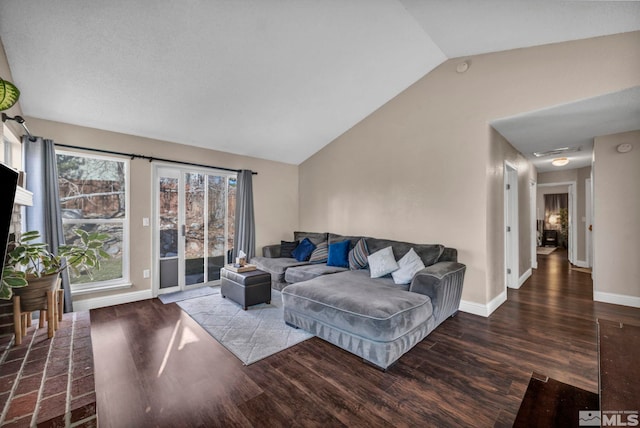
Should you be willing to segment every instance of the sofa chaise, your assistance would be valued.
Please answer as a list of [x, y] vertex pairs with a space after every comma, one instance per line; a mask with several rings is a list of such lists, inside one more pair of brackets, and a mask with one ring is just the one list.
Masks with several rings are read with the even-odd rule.
[[[290, 257], [280, 253], [280, 244], [263, 248], [263, 257], [253, 258], [251, 262], [272, 275], [272, 287], [282, 291], [285, 323], [303, 329], [362, 358], [384, 371], [449, 317], [455, 315], [460, 304], [464, 275], [466, 266], [457, 262], [457, 250], [439, 245], [428, 245], [357, 236], [346, 236], [330, 233], [294, 232], [295, 241], [307, 239], [320, 248], [324, 241], [331, 249], [333, 244], [348, 243], [350, 257], [356, 249], [364, 247], [368, 257], [361, 258], [361, 266], [333, 266], [329, 263], [315, 263]], [[384, 252], [389, 257], [401, 262], [412, 257], [422, 267], [398, 285], [395, 272], [372, 279], [375, 265], [363, 266], [362, 260], [371, 260]]]

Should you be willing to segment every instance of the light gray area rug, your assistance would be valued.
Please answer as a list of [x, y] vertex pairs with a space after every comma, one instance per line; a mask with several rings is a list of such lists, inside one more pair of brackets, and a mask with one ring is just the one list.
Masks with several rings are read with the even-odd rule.
[[548, 255], [554, 252], [557, 248], [558, 247], [537, 247], [536, 251], [538, 255]]
[[163, 304], [173, 303], [185, 300], [204, 296], [214, 294], [220, 292], [220, 287], [215, 287], [206, 286], [184, 291], [180, 291], [172, 293], [162, 294], [157, 297], [162, 301]]
[[272, 290], [272, 299], [270, 304], [262, 304], [251, 306], [245, 311], [236, 303], [223, 297], [219, 293], [182, 301], [177, 304], [212, 336], [230, 351], [246, 365], [253, 363], [297, 344], [314, 336], [301, 329], [296, 329], [285, 324], [283, 316], [283, 307], [281, 293], [276, 290]]

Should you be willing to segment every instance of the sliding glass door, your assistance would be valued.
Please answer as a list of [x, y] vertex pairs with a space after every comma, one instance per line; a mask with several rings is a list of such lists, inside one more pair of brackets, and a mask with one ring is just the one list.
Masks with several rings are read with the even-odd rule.
[[219, 280], [221, 267], [227, 262], [227, 255], [233, 247], [236, 179], [235, 174], [162, 166], [157, 166], [155, 170], [156, 184], [156, 251], [158, 279], [158, 293], [182, 290], [211, 283]]

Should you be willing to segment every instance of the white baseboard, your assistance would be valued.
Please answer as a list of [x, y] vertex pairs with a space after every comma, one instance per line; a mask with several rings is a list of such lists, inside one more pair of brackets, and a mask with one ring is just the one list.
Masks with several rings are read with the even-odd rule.
[[486, 305], [480, 304], [479, 303], [461, 300], [459, 310], [465, 312], [480, 316], [487, 317], [494, 311], [503, 303], [507, 300], [506, 290], [504, 291]]
[[594, 291], [594, 301], [620, 305], [633, 307], [640, 308], [640, 297], [624, 295], [612, 293], [600, 292]]
[[73, 302], [74, 311], [86, 311], [93, 309], [144, 300], [153, 298], [152, 289], [132, 292], [122, 293], [110, 296], [99, 297], [88, 299], [78, 300]]
[[531, 278], [532, 272], [532, 268], [530, 268], [521, 276], [520, 277], [516, 289], [519, 289], [530, 276]]
[[574, 265], [578, 267], [584, 268], [588, 268], [590, 267], [587, 261], [579, 260], [575, 260], [575, 261]]

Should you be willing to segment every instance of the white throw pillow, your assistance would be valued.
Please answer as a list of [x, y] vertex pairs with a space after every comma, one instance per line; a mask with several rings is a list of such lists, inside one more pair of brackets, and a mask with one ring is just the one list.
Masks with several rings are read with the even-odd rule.
[[378, 278], [384, 276], [397, 270], [399, 267], [394, 257], [392, 247], [389, 246], [374, 253], [368, 256], [368, 260], [371, 278]]
[[409, 284], [417, 272], [425, 268], [424, 263], [414, 250], [412, 247], [398, 262], [399, 269], [393, 272], [392, 276], [395, 284]]

